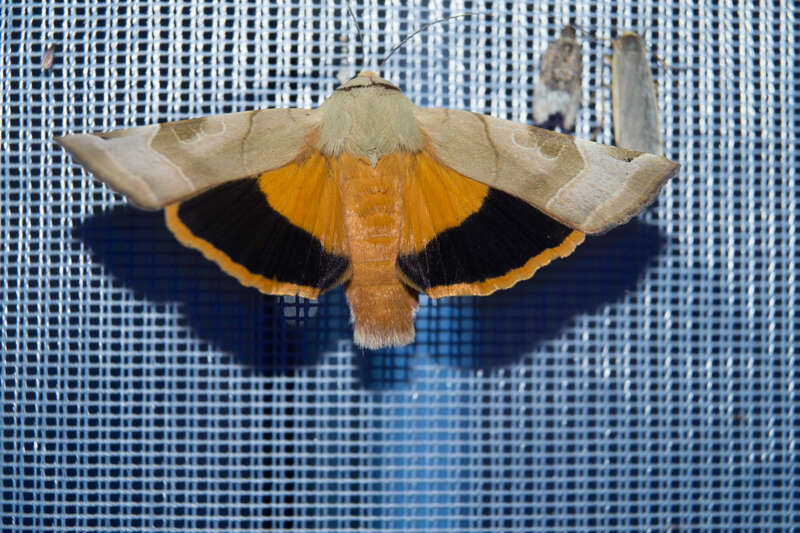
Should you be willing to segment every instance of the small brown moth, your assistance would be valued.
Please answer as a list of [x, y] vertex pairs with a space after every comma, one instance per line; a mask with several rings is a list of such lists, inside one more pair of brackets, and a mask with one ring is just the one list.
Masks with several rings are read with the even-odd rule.
[[416, 107], [393, 83], [367, 70], [343, 84], [317, 109], [264, 109], [171, 122], [104, 133], [70, 135], [56, 139], [81, 165], [144, 209], [165, 209], [167, 225], [181, 243], [197, 249], [242, 283], [269, 294], [315, 297], [343, 283], [352, 315], [355, 344], [371, 348], [406, 345], [415, 339], [414, 318], [420, 292], [434, 298], [462, 295], [486, 295], [531, 277], [537, 269], [572, 252], [586, 234], [602, 233], [630, 219], [653, 201], [661, 187], [678, 171], [678, 165], [662, 157], [593, 143], [542, 129], [466, 111]]
[[650, 64], [642, 38], [635, 33], [627, 32], [613, 42], [612, 71], [612, 107], [615, 143], [622, 148], [660, 155], [664, 154], [661, 126], [659, 118], [657, 99]]
[[560, 36], [549, 44], [541, 60], [539, 76], [534, 93], [533, 114], [535, 122], [542, 127], [560, 126], [565, 131], [574, 131], [576, 118], [581, 105], [582, 58], [580, 45], [576, 38], [575, 28], [569, 25], [562, 29]]

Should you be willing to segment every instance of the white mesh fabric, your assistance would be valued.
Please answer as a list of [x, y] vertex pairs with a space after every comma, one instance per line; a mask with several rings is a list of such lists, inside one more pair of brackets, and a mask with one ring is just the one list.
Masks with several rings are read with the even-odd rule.
[[[528, 122], [540, 54], [570, 19], [598, 37], [584, 37], [584, 103], [576, 135], [612, 143], [607, 39], [628, 28], [643, 33], [652, 50], [667, 156], [683, 164], [680, 174], [639, 219], [605, 236], [589, 239], [572, 257], [558, 261], [516, 288], [488, 298], [423, 301], [416, 345], [389, 353], [353, 352], [348, 312], [340, 290], [317, 302], [277, 300], [244, 288], [168, 235], [160, 214], [140, 212], [91, 178], [51, 141], [58, 134], [119, 128], [263, 106], [315, 106], [360, 65], [359, 45], [345, 8], [312, 3], [228, 0], [91, 2], [11, 0], [0, 5], [0, 314], [2, 366], [2, 516], [7, 531], [440, 531], [787, 531], [798, 526], [798, 398], [797, 318], [798, 84], [797, 12], [793, 2], [723, 3], [701, 8], [670, 2], [483, 3], [365, 2], [354, 9], [364, 28], [370, 66], [405, 35], [428, 21], [467, 11], [487, 14], [432, 27], [393, 56], [382, 73], [418, 104], [465, 109]], [[49, 44], [55, 44], [54, 66], [44, 73], [38, 65]]]

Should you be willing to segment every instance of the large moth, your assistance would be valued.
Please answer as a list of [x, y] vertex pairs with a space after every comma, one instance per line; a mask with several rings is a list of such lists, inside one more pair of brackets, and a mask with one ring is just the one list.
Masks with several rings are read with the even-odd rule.
[[642, 38], [635, 33], [627, 32], [613, 42], [612, 71], [612, 107], [615, 143], [619, 147], [655, 154], [663, 155], [663, 142], [654, 83], [648, 58]]
[[575, 28], [569, 25], [563, 28], [558, 39], [551, 42], [542, 56], [538, 81], [535, 86], [533, 108], [533, 116], [536, 123], [544, 128], [559, 125], [565, 131], [574, 131], [575, 123], [581, 104], [581, 89], [582, 63], [581, 48], [576, 36]]
[[394, 84], [367, 70], [344, 83], [317, 109], [265, 109], [206, 117], [103, 133], [70, 135], [56, 139], [79, 162], [142, 209], [165, 209], [167, 225], [181, 243], [198, 250], [243, 284], [269, 294], [315, 297], [343, 283], [352, 315], [355, 344], [371, 348], [406, 345], [415, 339], [414, 318], [420, 292], [434, 298], [463, 295], [486, 295], [531, 277], [539, 267], [571, 253], [587, 234], [602, 233], [626, 221], [652, 202], [662, 185], [677, 172], [678, 165], [660, 156], [606, 146], [506, 120], [465, 111], [416, 107]]

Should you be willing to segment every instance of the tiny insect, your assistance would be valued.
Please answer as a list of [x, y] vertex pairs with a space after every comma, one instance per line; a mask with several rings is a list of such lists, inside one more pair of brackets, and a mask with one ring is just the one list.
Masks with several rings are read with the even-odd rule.
[[50, 44], [43, 55], [41, 59], [40, 66], [41, 70], [46, 72], [50, 70], [53, 66], [55, 58], [55, 44]]
[[569, 25], [562, 29], [560, 37], [550, 43], [542, 57], [539, 76], [534, 92], [533, 115], [535, 122], [542, 127], [551, 128], [558, 126], [566, 132], [574, 131], [576, 119], [581, 106], [582, 57], [580, 44], [576, 38], [575, 28]]
[[486, 295], [526, 279], [554, 259], [568, 255], [590, 234], [601, 233], [627, 221], [652, 202], [660, 188], [678, 171], [678, 165], [661, 156], [620, 149], [481, 114], [458, 110], [416, 107], [392, 82], [367, 69], [343, 83], [317, 109], [264, 109], [171, 122], [104, 133], [67, 135], [56, 140], [98, 178], [144, 209], [165, 209], [167, 225], [181, 243], [196, 249], [242, 283], [268, 294], [314, 297], [343, 284], [353, 320], [355, 344], [372, 349], [406, 345], [415, 339], [414, 317], [420, 293], [433, 298], [464, 295]]

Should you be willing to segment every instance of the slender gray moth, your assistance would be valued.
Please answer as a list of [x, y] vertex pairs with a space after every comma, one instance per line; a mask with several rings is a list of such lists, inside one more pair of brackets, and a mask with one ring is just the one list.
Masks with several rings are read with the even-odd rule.
[[664, 150], [655, 87], [651, 72], [650, 64], [642, 38], [638, 34], [627, 32], [613, 42], [612, 71], [612, 108], [615, 144], [619, 147], [663, 156]]

